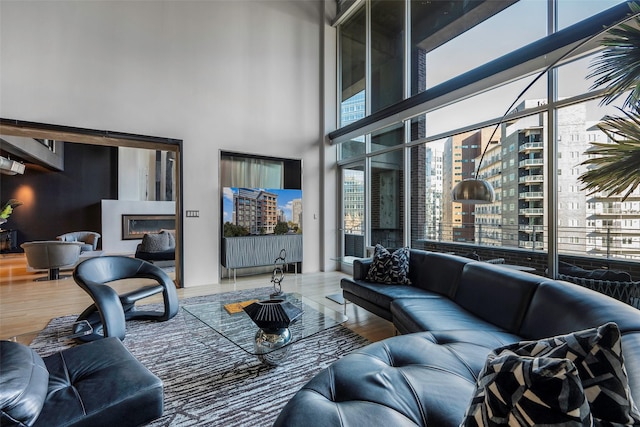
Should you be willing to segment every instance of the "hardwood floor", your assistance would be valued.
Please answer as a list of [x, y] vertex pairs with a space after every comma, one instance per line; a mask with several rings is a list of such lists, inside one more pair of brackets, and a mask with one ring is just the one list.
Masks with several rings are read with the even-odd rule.
[[[0, 339], [6, 339], [16, 335], [28, 334], [43, 329], [52, 318], [72, 314], [79, 314], [92, 303], [91, 299], [71, 278], [49, 281], [34, 281], [35, 278], [46, 277], [46, 273], [30, 273], [26, 271], [26, 262], [23, 254], [1, 254], [0, 259]], [[338, 311], [342, 311], [344, 306], [329, 300], [326, 295], [340, 293], [339, 279], [346, 275], [341, 272], [297, 274], [288, 273], [281, 284], [284, 292], [297, 292], [319, 303]], [[347, 313], [348, 319], [345, 326], [371, 341], [377, 341], [394, 335], [394, 329], [391, 323], [353, 304], [347, 303]], [[271, 275], [238, 277], [235, 283], [222, 278], [219, 284], [215, 284], [177, 289], [180, 298], [221, 293], [236, 290], [270, 286]], [[139, 286], [140, 280], [126, 280], [113, 285], [119, 293]], [[154, 296], [142, 302], [161, 302], [161, 296]], [[69, 270], [61, 274], [70, 274]]]

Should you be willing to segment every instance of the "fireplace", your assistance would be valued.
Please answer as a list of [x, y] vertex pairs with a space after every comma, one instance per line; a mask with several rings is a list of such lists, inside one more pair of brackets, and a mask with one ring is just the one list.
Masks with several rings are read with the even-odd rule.
[[157, 233], [164, 229], [175, 230], [175, 215], [157, 215], [135, 214], [126, 215], [122, 214], [122, 240], [129, 240], [142, 239], [143, 235], [149, 233]]

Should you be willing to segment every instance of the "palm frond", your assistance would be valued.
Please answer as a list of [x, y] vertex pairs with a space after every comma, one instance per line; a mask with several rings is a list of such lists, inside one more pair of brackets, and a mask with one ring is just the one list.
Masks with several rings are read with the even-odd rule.
[[609, 30], [601, 43], [605, 48], [600, 54], [590, 65], [591, 71], [586, 78], [596, 78], [591, 86], [592, 90], [604, 87], [607, 91], [600, 104], [609, 104], [630, 90], [630, 92], [622, 106], [635, 108], [640, 102], [640, 27], [640, 20], [638, 16], [640, 8], [636, 3], [629, 3], [630, 8], [635, 17], [633, 18], [634, 24], [622, 24]]
[[622, 202], [640, 185], [640, 111], [636, 108], [634, 112], [629, 112], [621, 110], [625, 117], [606, 116], [597, 127], [613, 142], [607, 143], [593, 143], [588, 153], [596, 156], [582, 162], [581, 165], [590, 166], [589, 170], [581, 175], [578, 179], [585, 184], [584, 189], [591, 194], [601, 191], [609, 196], [622, 195]]

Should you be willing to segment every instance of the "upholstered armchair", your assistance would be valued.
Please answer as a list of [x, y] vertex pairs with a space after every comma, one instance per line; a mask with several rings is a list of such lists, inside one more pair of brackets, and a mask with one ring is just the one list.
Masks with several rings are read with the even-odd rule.
[[25, 242], [20, 246], [24, 250], [28, 267], [38, 270], [48, 270], [48, 277], [35, 279], [36, 281], [47, 280], [56, 280], [68, 277], [60, 275], [60, 268], [72, 266], [78, 262], [81, 249], [81, 243], [77, 242], [65, 242], [57, 241], [43, 241]]
[[[85, 341], [91, 341], [111, 336], [117, 337], [122, 341], [125, 337], [125, 321], [131, 319], [167, 321], [176, 315], [179, 307], [177, 294], [174, 282], [161, 268], [143, 260], [122, 256], [106, 256], [87, 259], [79, 264], [74, 271], [73, 276], [77, 284], [88, 293], [94, 302], [78, 317], [76, 325], [80, 324], [84, 321], [88, 321], [93, 328], [93, 333], [79, 338]], [[133, 278], [153, 279], [156, 283], [142, 286], [135, 290], [119, 295], [108, 283], [119, 280]], [[143, 310], [138, 310], [135, 305], [137, 301], [161, 293], [163, 297], [163, 311]]]
[[66, 233], [56, 237], [58, 241], [73, 242], [79, 242], [83, 244], [81, 250], [82, 252], [91, 251], [96, 251], [97, 249], [99, 240], [101, 236], [99, 233], [88, 231], [78, 231]]

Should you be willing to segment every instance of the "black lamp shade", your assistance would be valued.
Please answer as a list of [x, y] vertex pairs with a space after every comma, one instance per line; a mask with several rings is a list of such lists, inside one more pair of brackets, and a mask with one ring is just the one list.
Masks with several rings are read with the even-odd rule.
[[456, 202], [466, 204], [489, 204], [495, 202], [495, 193], [493, 188], [490, 183], [484, 180], [476, 179], [466, 179], [457, 184], [452, 191], [453, 202]]

